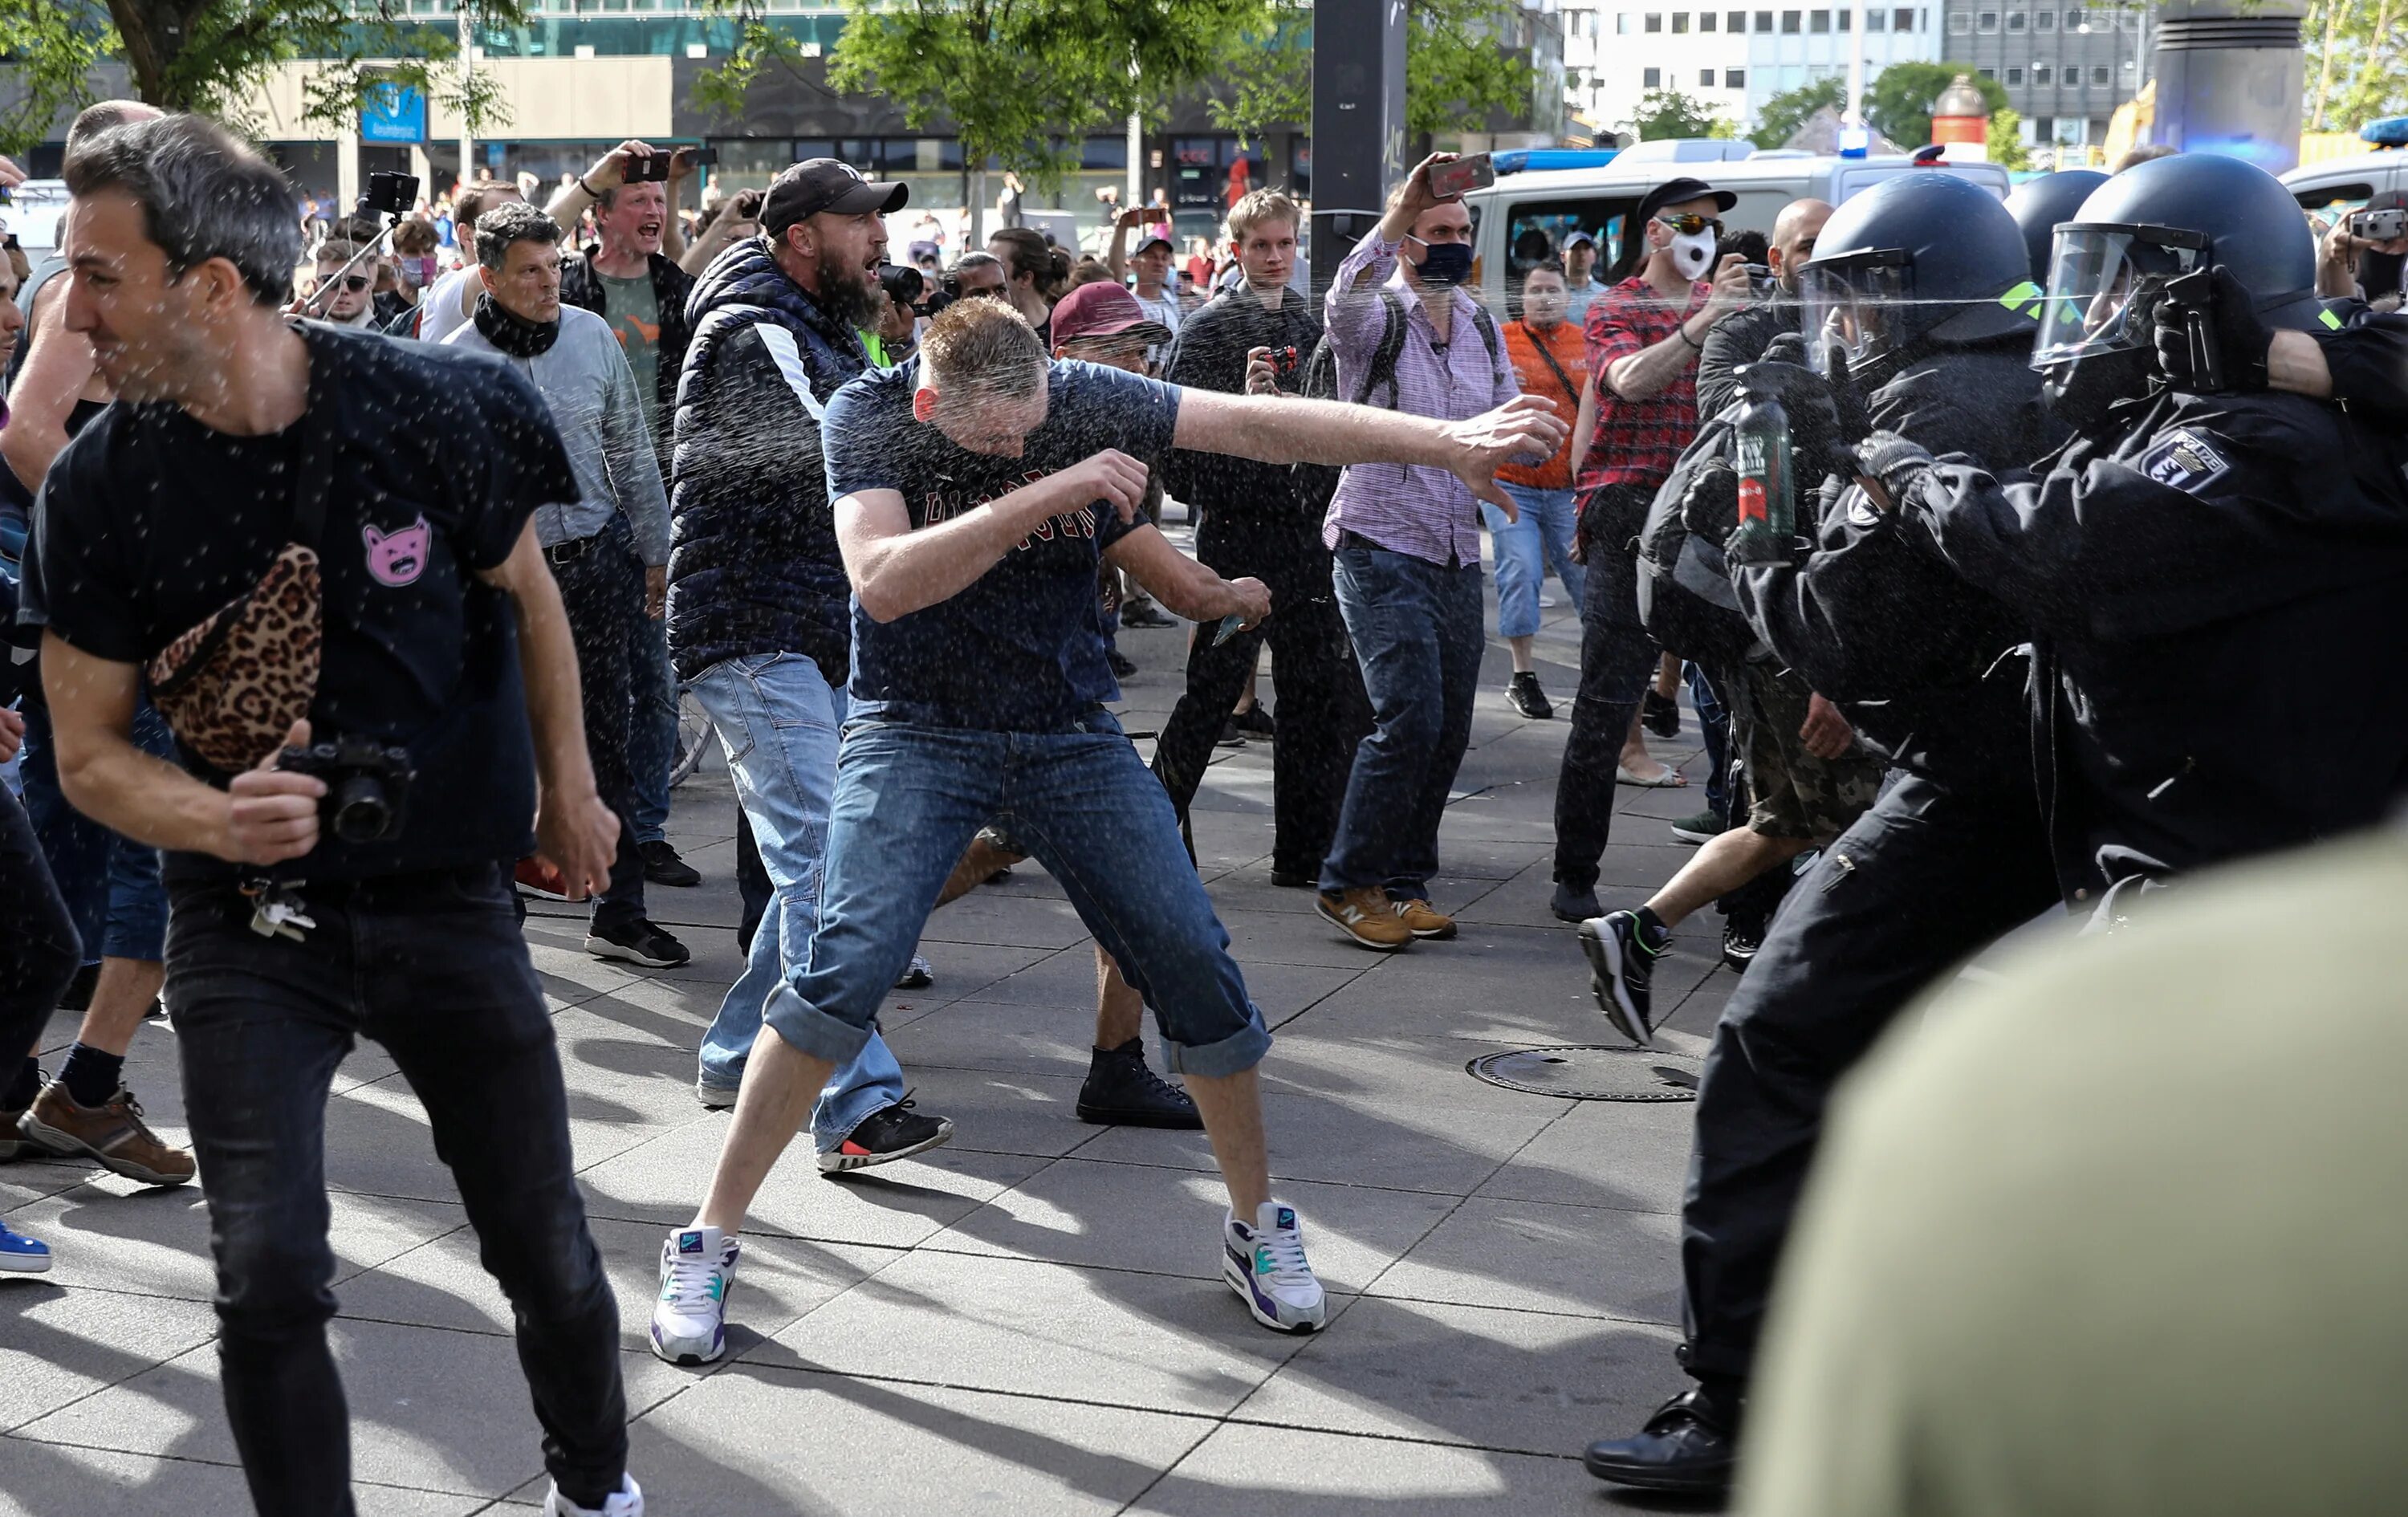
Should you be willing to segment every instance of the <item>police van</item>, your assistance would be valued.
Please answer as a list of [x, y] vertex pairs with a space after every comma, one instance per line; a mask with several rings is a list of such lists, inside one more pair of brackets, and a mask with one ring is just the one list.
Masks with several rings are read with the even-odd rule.
[[2294, 169], [2279, 177], [2304, 210], [2326, 215], [2360, 208], [2376, 193], [2408, 189], [2408, 152], [2395, 150], [2372, 152], [2324, 161]]
[[1951, 162], [1923, 167], [1907, 156], [1823, 157], [1794, 150], [1755, 150], [1745, 142], [1716, 139], [1658, 139], [1615, 152], [1547, 151], [1497, 153], [1497, 181], [1464, 196], [1474, 221], [1475, 279], [1484, 300], [1501, 310], [1510, 277], [1537, 260], [1542, 238], [1546, 256], [1556, 256], [1573, 231], [1587, 232], [1600, 250], [1594, 278], [1605, 283], [1617, 259], [1628, 217], [1650, 189], [1675, 177], [1697, 178], [1737, 195], [1736, 206], [1722, 217], [1727, 232], [1757, 231], [1769, 235], [1781, 209], [1794, 199], [1815, 198], [1837, 204], [1882, 180], [1908, 172], [1946, 172], [1970, 179], [2004, 200], [2013, 186], [2006, 169], [1986, 162]]

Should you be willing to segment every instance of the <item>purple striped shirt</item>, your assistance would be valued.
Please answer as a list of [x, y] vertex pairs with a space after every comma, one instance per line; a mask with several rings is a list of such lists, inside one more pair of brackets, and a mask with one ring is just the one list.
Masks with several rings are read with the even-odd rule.
[[[1440, 346], [1420, 300], [1397, 268], [1398, 243], [1383, 240], [1376, 229], [1346, 254], [1326, 298], [1326, 333], [1333, 347], [1340, 397], [1350, 399], [1380, 344], [1387, 308], [1375, 291], [1383, 281], [1400, 295], [1407, 309], [1407, 337], [1398, 358], [1396, 394], [1391, 409], [1406, 414], [1442, 420], [1469, 420], [1519, 394], [1516, 376], [1500, 336], [1494, 361], [1474, 322], [1475, 300], [1460, 287], [1449, 293], [1453, 310], [1448, 342]], [[1442, 468], [1381, 464], [1345, 467], [1325, 520], [1324, 542], [1334, 549], [1342, 531], [1354, 533], [1393, 551], [1440, 564], [1477, 565], [1480, 561], [1478, 501], [1459, 479]]]

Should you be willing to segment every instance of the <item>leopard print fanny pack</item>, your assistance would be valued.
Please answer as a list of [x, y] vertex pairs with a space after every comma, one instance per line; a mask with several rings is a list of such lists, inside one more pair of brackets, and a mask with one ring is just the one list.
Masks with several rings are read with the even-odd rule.
[[147, 665], [152, 702], [184, 748], [214, 767], [230, 774], [250, 768], [281, 746], [294, 723], [308, 716], [321, 666], [322, 637], [322, 588], [318, 554], [304, 543], [288, 543], [251, 588], [170, 642]]
[[227, 775], [251, 768], [282, 746], [294, 723], [308, 716], [320, 675], [323, 642], [323, 599], [318, 542], [333, 479], [330, 422], [334, 353], [314, 343], [306, 406], [298, 427], [294, 535], [249, 589], [170, 641], [146, 665], [151, 699], [184, 750]]

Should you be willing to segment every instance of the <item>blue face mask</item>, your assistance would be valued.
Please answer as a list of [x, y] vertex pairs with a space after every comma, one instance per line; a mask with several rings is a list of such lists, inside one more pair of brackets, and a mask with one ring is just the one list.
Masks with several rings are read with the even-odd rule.
[[1425, 284], [1440, 287], [1455, 287], [1467, 282], [1472, 275], [1473, 249], [1467, 243], [1446, 243], [1442, 244], [1425, 244], [1425, 257], [1417, 271], [1419, 279]]

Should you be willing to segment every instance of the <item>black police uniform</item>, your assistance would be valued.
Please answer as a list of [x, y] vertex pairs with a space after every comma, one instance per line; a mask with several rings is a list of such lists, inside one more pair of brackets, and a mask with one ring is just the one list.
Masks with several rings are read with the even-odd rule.
[[[1684, 1366], [1702, 1380], [1748, 1378], [1777, 1260], [1813, 1152], [1830, 1090], [1917, 992], [1954, 965], [2052, 906], [2057, 897], [2027, 756], [2021, 628], [2006, 607], [1933, 561], [1853, 486], [1824, 515], [1813, 551], [1794, 564], [1733, 565], [1733, 586], [1756, 633], [1813, 688], [1836, 703], [1864, 741], [1889, 764], [1880, 799], [1828, 848], [1790, 895], [1718, 1023], [1698, 1094], [1696, 1143], [1684, 1210]], [[2014, 465], [2043, 451], [2044, 425], [2025, 338], [1928, 355], [1869, 398], [1873, 424], [1941, 451]]]
[[[1332, 555], [1320, 540], [1321, 512], [1297, 470], [1223, 455], [1175, 450], [1162, 470], [1169, 492], [1203, 514], [1195, 537], [1197, 559], [1226, 578], [1256, 577], [1270, 590], [1272, 613], [1261, 625], [1216, 643], [1216, 626], [1199, 626], [1189, 653], [1186, 689], [1163, 728], [1154, 766], [1186, 829], [1187, 812], [1224, 726], [1266, 639], [1272, 649], [1278, 680], [1278, 734], [1273, 749], [1274, 874], [1283, 881], [1312, 884], [1335, 833], [1356, 743], [1371, 729], [1371, 711], [1332, 588]], [[1295, 385], [1322, 332], [1312, 303], [1289, 292], [1275, 309], [1242, 284], [1217, 296], [1182, 323], [1165, 367], [1168, 383], [1235, 394], [1242, 391], [1248, 349], [1294, 350], [1297, 362], [1283, 387]]]
[[[2377, 821], [2408, 776], [2408, 661], [2398, 657], [2400, 608], [2408, 594], [2408, 498], [2380, 440], [2332, 406], [2286, 394], [2197, 395], [2170, 391], [2148, 402], [2129, 427], [2110, 440], [2075, 439], [2042, 479], [2013, 482], [1962, 458], [1892, 472], [1901, 514], [1924, 547], [2004, 603], [2034, 634], [2033, 750], [2041, 801], [2060, 885], [2070, 901], [2084, 902], [2137, 867], [2174, 872], [2307, 842]], [[2283, 735], [2283, 756], [2270, 760], [2265, 737]]]

